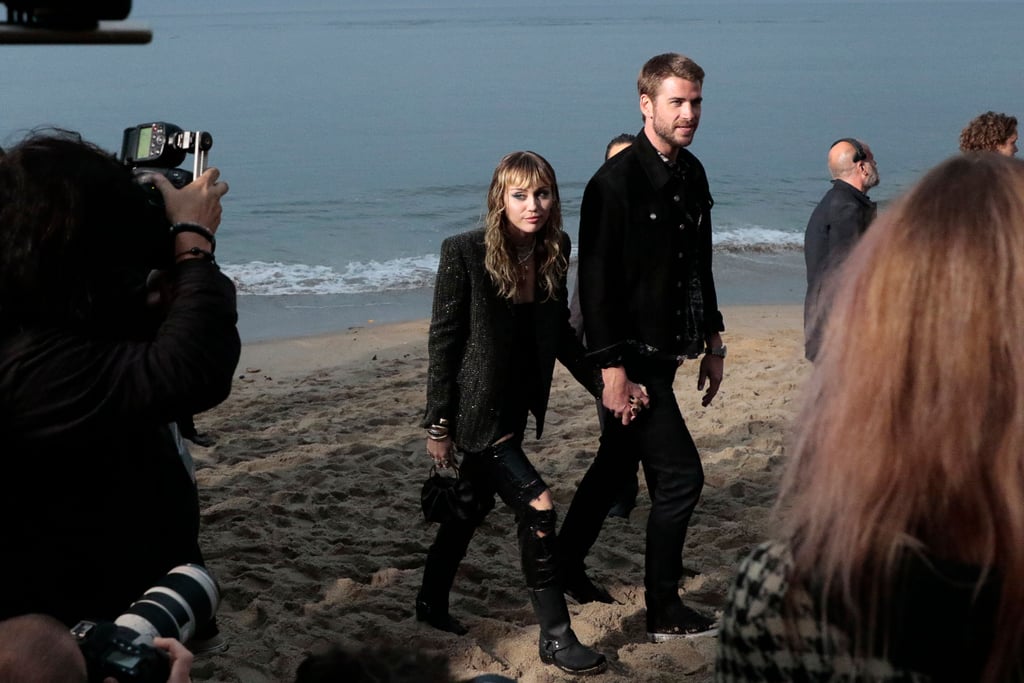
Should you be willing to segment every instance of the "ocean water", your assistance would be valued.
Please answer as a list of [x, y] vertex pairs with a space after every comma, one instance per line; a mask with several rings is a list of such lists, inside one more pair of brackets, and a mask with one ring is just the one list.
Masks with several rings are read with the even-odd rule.
[[297, 0], [135, 1], [130, 20], [148, 25], [155, 37], [149, 46], [0, 46], [0, 143], [11, 144], [29, 129], [45, 124], [71, 128], [111, 151], [119, 151], [123, 127], [158, 119], [214, 134], [210, 160], [230, 183], [217, 258], [239, 287], [242, 336], [248, 340], [341, 330], [355, 324], [427, 317], [439, 244], [445, 236], [477, 226], [493, 166], [508, 151], [531, 148], [549, 158], [559, 176], [567, 231], [575, 237], [581, 193], [611, 136], [641, 128], [634, 81], [640, 65], [653, 54], [675, 50], [692, 56], [707, 71], [702, 122], [691, 150], [702, 159], [712, 183], [717, 271], [723, 304], [802, 301], [802, 233], [808, 214], [828, 185], [824, 159], [828, 145], [837, 137], [856, 136], [871, 144], [883, 181], [871, 194], [884, 206], [928, 168], [956, 151], [959, 131], [970, 118], [988, 109], [1024, 116], [1024, 55], [1018, 30], [1024, 25], [1024, 2], [835, 2], [588, 0], [507, 3], [494, 0]]

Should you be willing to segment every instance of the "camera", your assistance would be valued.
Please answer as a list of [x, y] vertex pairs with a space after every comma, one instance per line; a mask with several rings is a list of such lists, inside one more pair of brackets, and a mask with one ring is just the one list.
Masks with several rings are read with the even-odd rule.
[[194, 564], [176, 566], [158, 583], [147, 591], [113, 622], [81, 621], [70, 630], [87, 662], [89, 682], [100, 682], [106, 677], [113, 677], [121, 683], [166, 683], [170, 674], [170, 662], [166, 652], [153, 646], [154, 637], [175, 638], [184, 644], [194, 636], [197, 626], [211, 621], [219, 603], [219, 588], [215, 579], [204, 567]]
[[[204, 131], [188, 131], [167, 122], [153, 122], [125, 128], [123, 136], [120, 161], [133, 169], [137, 175], [159, 173], [168, 178], [175, 187], [182, 188], [207, 169], [208, 153], [213, 143], [212, 135]], [[190, 152], [194, 158], [192, 172], [178, 167]]]

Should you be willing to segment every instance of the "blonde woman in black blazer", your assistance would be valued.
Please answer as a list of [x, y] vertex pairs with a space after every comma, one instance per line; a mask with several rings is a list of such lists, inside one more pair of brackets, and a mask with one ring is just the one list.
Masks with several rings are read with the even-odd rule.
[[442, 524], [429, 551], [416, 608], [417, 618], [439, 629], [462, 635], [468, 630], [449, 614], [449, 594], [455, 575], [476, 527], [493, 506], [496, 492], [516, 512], [523, 572], [540, 625], [540, 658], [572, 674], [600, 673], [606, 669], [605, 657], [579, 642], [571, 629], [557, 561], [556, 513], [549, 490], [522, 450], [529, 412], [535, 416], [537, 438], [542, 432], [555, 359], [563, 363], [591, 393], [597, 393], [597, 378], [568, 322], [566, 275], [571, 246], [568, 236], [564, 234], [556, 178], [548, 162], [533, 152], [515, 152], [504, 157], [495, 170], [488, 194], [488, 211], [483, 228], [448, 238], [443, 242], [436, 284], [429, 341], [430, 358], [424, 427], [428, 430], [427, 451], [440, 468], [454, 463], [456, 450], [461, 452], [460, 476], [472, 482], [477, 496], [487, 502], [476, 520]]

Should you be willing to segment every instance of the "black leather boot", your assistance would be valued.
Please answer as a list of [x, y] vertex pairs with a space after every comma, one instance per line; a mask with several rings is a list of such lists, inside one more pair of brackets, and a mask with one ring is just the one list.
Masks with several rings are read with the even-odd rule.
[[424, 570], [422, 586], [417, 596], [415, 610], [417, 620], [426, 623], [435, 628], [458, 635], [464, 635], [469, 631], [465, 626], [449, 614], [449, 595], [460, 563], [464, 555], [473, 531], [473, 525], [445, 524], [440, 528], [435, 542], [429, 550]]
[[465, 635], [469, 630], [460, 622], [449, 614], [447, 603], [441, 606], [435, 606], [418, 596], [416, 602], [416, 617], [418, 621], [424, 622], [437, 629], [459, 635]]
[[564, 671], [572, 674], [585, 675], [599, 674], [606, 670], [607, 664], [605, 656], [580, 643], [570, 626], [570, 618], [561, 588], [557, 587], [530, 590], [531, 601], [540, 625], [539, 654], [541, 660], [546, 664], [552, 664]]

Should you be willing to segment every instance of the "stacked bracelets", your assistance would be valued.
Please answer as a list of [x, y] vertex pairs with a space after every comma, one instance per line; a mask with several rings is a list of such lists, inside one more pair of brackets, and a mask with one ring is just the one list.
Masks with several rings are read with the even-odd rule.
[[448, 420], [444, 418], [441, 418], [438, 424], [433, 424], [427, 428], [428, 439], [439, 441], [446, 440], [449, 436]]
[[188, 255], [197, 256], [201, 256], [210, 261], [214, 261], [214, 254], [216, 246], [215, 236], [210, 230], [199, 224], [187, 222], [178, 222], [170, 226], [170, 234], [172, 239], [182, 232], [188, 232], [200, 235], [210, 243], [210, 249], [206, 250], [195, 246], [182, 252], [175, 254], [175, 259]]

